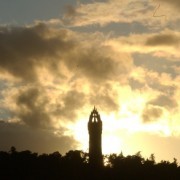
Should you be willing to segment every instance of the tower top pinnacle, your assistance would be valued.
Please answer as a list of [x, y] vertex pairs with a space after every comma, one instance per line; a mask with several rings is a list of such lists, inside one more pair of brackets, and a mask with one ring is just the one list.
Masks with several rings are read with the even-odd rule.
[[95, 109], [95, 105], [94, 108], [91, 113], [89, 118], [89, 122], [93, 122], [91, 123], [96, 122], [101, 122], [101, 119], [99, 114], [96, 108]]

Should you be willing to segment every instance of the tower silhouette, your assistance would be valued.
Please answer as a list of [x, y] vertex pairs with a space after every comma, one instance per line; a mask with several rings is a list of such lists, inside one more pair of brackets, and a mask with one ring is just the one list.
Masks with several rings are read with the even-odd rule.
[[94, 106], [94, 108], [90, 115], [88, 124], [89, 138], [89, 163], [92, 167], [93, 166], [99, 167], [103, 165], [102, 150], [101, 144], [102, 126], [102, 122], [99, 114], [96, 108]]

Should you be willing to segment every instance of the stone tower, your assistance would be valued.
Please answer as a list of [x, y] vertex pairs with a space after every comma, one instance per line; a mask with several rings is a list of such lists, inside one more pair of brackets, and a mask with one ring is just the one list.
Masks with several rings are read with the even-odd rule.
[[90, 115], [88, 124], [89, 138], [89, 163], [92, 167], [93, 166], [99, 167], [103, 165], [102, 150], [101, 144], [102, 126], [102, 122], [99, 114], [96, 108], [94, 106], [94, 108]]

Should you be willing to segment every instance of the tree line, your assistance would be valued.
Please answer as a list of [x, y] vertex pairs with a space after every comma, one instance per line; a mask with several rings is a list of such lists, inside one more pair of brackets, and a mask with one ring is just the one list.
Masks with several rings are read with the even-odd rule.
[[71, 150], [64, 155], [61, 155], [58, 151], [48, 154], [42, 154], [34, 153], [28, 150], [18, 152], [15, 147], [11, 147], [11, 148], [8, 152], [0, 151], [0, 179], [5, 180], [17, 179], [36, 180], [57, 180], [75, 180], [91, 180], [130, 180], [136, 180], [134, 179], [143, 180], [180, 180], [180, 167], [178, 164], [176, 159], [174, 158], [173, 162], [166, 161], [162, 160], [163, 161], [157, 163], [153, 154], [148, 158], [143, 158], [140, 152], [133, 155], [124, 156], [123, 153], [106, 155], [103, 157], [104, 161], [104, 167], [93, 167], [89, 165], [88, 160], [88, 153], [82, 151], [76, 150]]

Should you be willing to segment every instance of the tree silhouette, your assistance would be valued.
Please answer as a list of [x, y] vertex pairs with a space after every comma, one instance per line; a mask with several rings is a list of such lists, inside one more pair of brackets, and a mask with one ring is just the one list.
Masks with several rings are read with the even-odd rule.
[[0, 151], [0, 179], [25, 179], [29, 180], [36, 179], [45, 179], [60, 180], [75, 179], [82, 180], [86, 179], [88, 180], [92, 179], [109, 180], [129, 180], [133, 179], [144, 180], [144, 179], [149, 180], [176, 180], [180, 180], [180, 168], [178, 165], [177, 159], [175, 159], [171, 162], [163, 160], [157, 163], [156, 163], [154, 154], [151, 154], [148, 159], [143, 158], [140, 152], [138, 152], [134, 155], [124, 156], [122, 152], [119, 154], [112, 154], [104, 156], [105, 166], [97, 168], [92, 168], [92, 166], [89, 166], [88, 159], [88, 154], [82, 151], [75, 150], [71, 150], [64, 155], [62, 155], [57, 151], [50, 154], [41, 154], [39, 155], [28, 150], [18, 152], [15, 147], [11, 147], [11, 148], [8, 152]]

